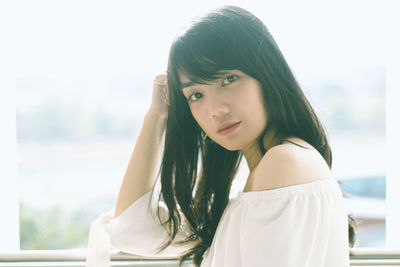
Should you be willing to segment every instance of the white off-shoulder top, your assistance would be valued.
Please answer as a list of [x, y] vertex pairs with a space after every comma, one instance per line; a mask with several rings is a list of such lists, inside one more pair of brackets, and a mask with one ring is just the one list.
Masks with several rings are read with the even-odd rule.
[[[218, 226], [211, 246], [204, 255], [201, 267], [301, 267], [349, 267], [348, 219], [341, 190], [336, 179], [331, 178], [264, 191], [239, 192], [237, 197], [231, 199], [224, 211]], [[158, 221], [154, 204], [148, 209], [151, 191], [149, 191], [134, 202], [117, 218], [112, 219], [113, 212], [105, 212], [91, 224], [87, 260], [87, 267], [110, 267], [110, 247], [123, 252], [153, 258], [175, 258], [193, 245], [178, 246], [174, 243], [158, 255], [155, 251], [167, 237], [167, 233]], [[185, 237], [185, 227], [178, 232], [178, 237]]]

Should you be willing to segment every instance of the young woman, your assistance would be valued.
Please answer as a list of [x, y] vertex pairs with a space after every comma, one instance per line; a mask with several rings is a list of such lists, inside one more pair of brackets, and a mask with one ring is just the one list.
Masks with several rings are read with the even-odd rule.
[[[234, 266], [315, 267], [336, 267], [349, 266], [349, 247], [354, 245], [354, 221], [345, 211], [342, 193], [337, 181], [331, 175], [332, 154], [324, 129], [296, 80], [278, 47], [264, 24], [254, 15], [239, 7], [225, 5], [193, 20], [183, 33], [179, 34], [171, 45], [167, 73], [155, 76], [151, 106], [146, 115], [122, 183], [114, 214], [104, 213], [92, 224], [89, 241], [88, 266], [109, 266], [109, 244], [123, 252], [150, 257], [175, 257], [181, 260], [192, 259], [195, 266], [210, 267]], [[249, 168], [249, 175], [243, 190], [234, 198], [229, 198], [232, 183], [243, 156]], [[156, 174], [156, 167], [163, 140], [162, 162]], [[155, 190], [159, 176], [160, 191]]]

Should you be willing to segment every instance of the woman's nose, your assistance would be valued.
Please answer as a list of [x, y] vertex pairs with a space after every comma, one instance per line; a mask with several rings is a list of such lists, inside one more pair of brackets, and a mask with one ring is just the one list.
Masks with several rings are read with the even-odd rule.
[[208, 106], [211, 117], [219, 117], [224, 116], [229, 113], [229, 108], [228, 104], [220, 97], [215, 94], [214, 95], [210, 95], [210, 96], [208, 99]]

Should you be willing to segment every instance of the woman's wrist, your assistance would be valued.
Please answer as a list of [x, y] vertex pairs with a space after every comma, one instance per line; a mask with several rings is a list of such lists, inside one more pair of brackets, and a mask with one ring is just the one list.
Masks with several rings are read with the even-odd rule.
[[161, 141], [163, 135], [165, 131], [166, 126], [167, 116], [163, 114], [149, 110], [145, 115], [143, 125], [144, 123], [144, 127], [149, 127], [152, 129], [152, 133], [156, 135], [157, 137], [157, 141]]
[[150, 111], [149, 109], [145, 115], [145, 120], [147, 121], [151, 121], [151, 123], [160, 124], [165, 125], [165, 123], [167, 119], [167, 114], [161, 113], [158, 112], [150, 109]]

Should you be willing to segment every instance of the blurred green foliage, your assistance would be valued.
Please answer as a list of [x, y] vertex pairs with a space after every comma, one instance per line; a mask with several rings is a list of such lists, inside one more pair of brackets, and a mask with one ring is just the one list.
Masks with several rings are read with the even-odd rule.
[[87, 248], [88, 237], [90, 225], [99, 215], [100, 213], [111, 209], [113, 205], [114, 201], [110, 199], [97, 199], [78, 205], [73, 208], [67, 208], [61, 205], [53, 205], [39, 208], [22, 202], [20, 204], [20, 246], [21, 250], [47, 250]]

